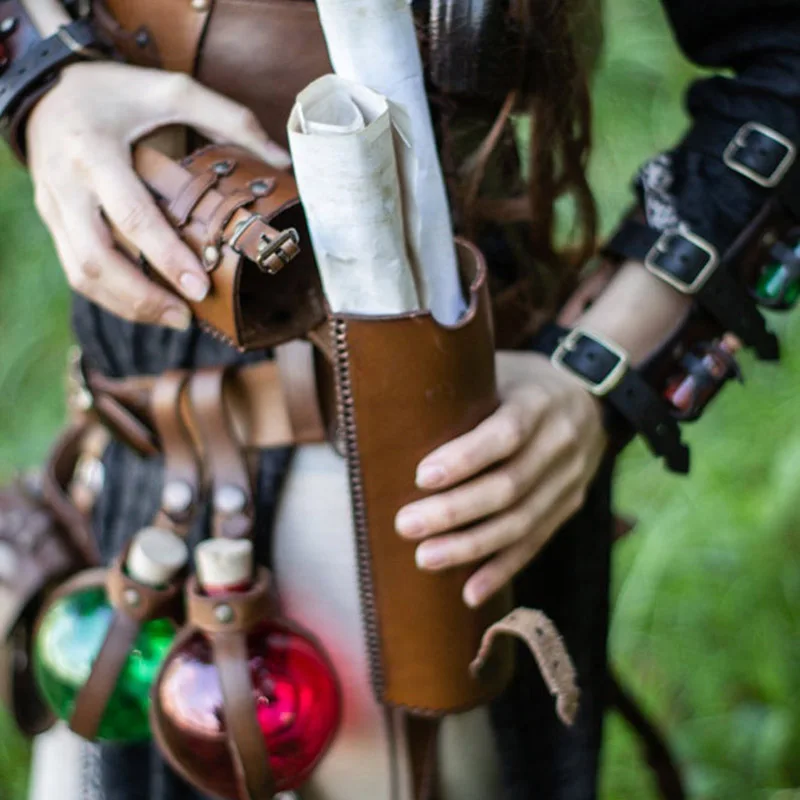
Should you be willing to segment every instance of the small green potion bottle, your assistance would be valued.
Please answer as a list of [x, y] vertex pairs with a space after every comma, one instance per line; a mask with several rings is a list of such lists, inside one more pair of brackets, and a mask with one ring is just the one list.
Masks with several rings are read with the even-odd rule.
[[[133, 540], [122, 565], [81, 574], [60, 588], [40, 619], [34, 647], [34, 668], [40, 692], [57, 716], [71, 722], [79, 704], [104, 703], [104, 710], [91, 731], [77, 730], [81, 735], [101, 741], [126, 743], [144, 740], [150, 737], [148, 717], [151, 685], [175, 637], [177, 629], [173, 611], [180, 596], [180, 587], [174, 580], [188, 563], [188, 550], [184, 541], [169, 530], [152, 527], [141, 530]], [[109, 668], [101, 653], [112, 634], [117, 648], [127, 635], [130, 646], [121, 664], [116, 658], [119, 673], [111, 691], [106, 697], [91, 696], [95, 688], [109, 683], [92, 674], [99, 656], [98, 671]]]
[[800, 241], [794, 247], [781, 243], [772, 248], [772, 254], [776, 256], [775, 260], [764, 266], [762, 270], [755, 288], [756, 297], [766, 306], [781, 309], [787, 309], [793, 307], [800, 297], [800, 274], [798, 274], [798, 262], [800, 262]]

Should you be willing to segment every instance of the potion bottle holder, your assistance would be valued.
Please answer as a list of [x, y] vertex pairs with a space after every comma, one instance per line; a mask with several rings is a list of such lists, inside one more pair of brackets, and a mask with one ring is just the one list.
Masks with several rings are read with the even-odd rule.
[[69, 597], [94, 590], [104, 591], [113, 611], [103, 642], [91, 666], [89, 677], [77, 691], [68, 723], [73, 732], [89, 741], [117, 738], [103, 734], [105, 715], [127, 662], [146, 623], [162, 619], [171, 621], [177, 631], [184, 617], [182, 590], [186, 571], [179, 574], [164, 588], [156, 588], [139, 583], [126, 574], [124, 567], [129, 549], [127, 546], [122, 554], [110, 567], [91, 569], [77, 574], [60, 586], [49, 598], [37, 621], [35, 637], [40, 636], [43, 623], [49, 611], [59, 602]]
[[97, 555], [91, 544], [86, 521], [69, 501], [66, 488], [72, 479], [80, 453], [80, 446], [88, 428], [83, 423], [68, 428], [53, 448], [44, 473], [41, 487], [30, 488], [22, 481], [0, 491], [0, 701], [7, 708], [20, 731], [27, 736], [35, 736], [49, 729], [56, 719], [37, 691], [33, 670], [33, 632], [36, 618], [49, 591], [61, 581], [97, 562]]

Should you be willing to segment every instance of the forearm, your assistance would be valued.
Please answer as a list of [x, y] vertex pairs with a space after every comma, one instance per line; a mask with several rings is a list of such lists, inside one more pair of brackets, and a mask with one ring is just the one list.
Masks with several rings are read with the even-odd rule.
[[61, 26], [69, 24], [70, 18], [63, 6], [56, 0], [22, 0], [22, 4], [41, 35], [47, 37], [53, 35]]
[[631, 261], [623, 265], [604, 291], [576, 323], [620, 345], [630, 355], [633, 366], [644, 361], [678, 330], [685, 320], [691, 307], [691, 298], [681, 294], [648, 272], [641, 264]]

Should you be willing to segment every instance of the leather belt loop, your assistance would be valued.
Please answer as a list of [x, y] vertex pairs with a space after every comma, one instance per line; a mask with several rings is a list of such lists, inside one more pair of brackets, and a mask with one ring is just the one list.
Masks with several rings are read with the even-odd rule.
[[325, 428], [319, 404], [319, 396], [316, 377], [313, 347], [309, 341], [295, 340], [275, 348], [275, 357], [279, 372], [282, 390], [285, 398], [294, 441], [298, 444], [314, 443], [325, 440]]
[[241, 190], [230, 194], [218, 205], [206, 221], [207, 234], [209, 244], [219, 245], [223, 238], [224, 230], [236, 212], [254, 202], [256, 198], [251, 192]]
[[251, 685], [251, 677], [245, 635], [242, 631], [226, 633], [216, 633], [210, 636], [224, 700], [225, 717], [229, 746], [243, 800], [271, 800], [276, 790], [264, 738], [257, 720]]
[[164, 458], [164, 475], [161, 504], [161, 514], [154, 524], [159, 525], [165, 518], [178, 535], [186, 535], [201, 492], [201, 471], [199, 458], [181, 414], [181, 401], [189, 376], [187, 371], [170, 371], [158, 378], [153, 385], [150, 403], [150, 409], [154, 425], [158, 434]]
[[213, 520], [213, 536], [229, 538], [246, 538], [252, 534], [254, 515], [253, 492], [249, 473], [242, 446], [235, 437], [224, 398], [224, 386], [227, 371], [223, 368], [197, 370], [192, 376], [189, 385], [189, 394], [194, 420], [202, 442], [212, 494]]
[[186, 183], [177, 196], [167, 208], [167, 214], [180, 229], [188, 223], [194, 209], [207, 192], [218, 184], [219, 176], [211, 170], [191, 177]]

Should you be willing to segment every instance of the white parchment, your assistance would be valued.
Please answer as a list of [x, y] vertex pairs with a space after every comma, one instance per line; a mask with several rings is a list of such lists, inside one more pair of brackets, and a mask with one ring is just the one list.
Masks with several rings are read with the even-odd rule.
[[325, 293], [332, 310], [368, 314], [396, 314], [421, 308], [412, 265], [409, 259], [403, 224], [402, 201], [390, 111], [385, 98], [362, 86], [329, 74], [315, 81], [299, 95], [289, 121], [289, 137], [298, 188], [307, 216], [314, 249]]
[[466, 309], [458, 274], [449, 207], [425, 90], [422, 64], [411, 10], [407, 0], [316, 0], [332, 64], [338, 76], [368, 87], [384, 96], [391, 103], [393, 123], [402, 131], [409, 147], [398, 147], [397, 159], [403, 196], [404, 224], [410, 261], [420, 279], [421, 302], [441, 322], [453, 324]]

